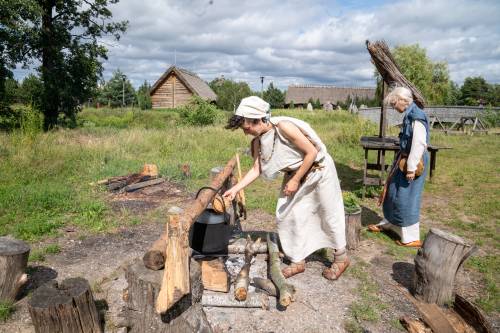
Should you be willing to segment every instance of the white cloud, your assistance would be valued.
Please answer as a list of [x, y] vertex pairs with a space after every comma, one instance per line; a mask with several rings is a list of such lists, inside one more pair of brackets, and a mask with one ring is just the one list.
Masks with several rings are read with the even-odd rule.
[[267, 83], [272, 81], [282, 89], [292, 83], [308, 83], [374, 86], [373, 70], [364, 40], [385, 39], [390, 46], [419, 43], [434, 61], [448, 61], [452, 80], [460, 82], [467, 76], [481, 75], [491, 82], [500, 82], [500, 26], [498, 19], [500, 12], [500, 2], [495, 0], [441, 0], [429, 1], [421, 0], [384, 2], [378, 1], [355, 2], [350, 1], [308, 0], [278, 1], [264, 0], [242, 1], [220, 0], [171, 0], [167, 1], [149, 0], [135, 1], [123, 0], [111, 8], [116, 20], [130, 20], [129, 30], [109, 52], [109, 59], [105, 64], [105, 78], [109, 78], [113, 70], [120, 68], [138, 86], [145, 80], [153, 83], [176, 59], [179, 66], [192, 70], [208, 81], [222, 75], [237, 80], [245, 80], [255, 89], [260, 89], [260, 76], [264, 75]]

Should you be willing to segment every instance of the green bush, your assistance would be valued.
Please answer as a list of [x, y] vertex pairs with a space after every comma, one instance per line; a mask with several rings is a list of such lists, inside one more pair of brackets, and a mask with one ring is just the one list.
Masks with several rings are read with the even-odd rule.
[[190, 125], [199, 126], [203, 126], [210, 125], [214, 124], [217, 118], [217, 111], [216, 107], [207, 102], [198, 96], [193, 96], [188, 104], [180, 108], [180, 113], [181, 121], [186, 124]]
[[20, 129], [26, 134], [31, 134], [36, 133], [40, 131], [42, 127], [43, 118], [40, 112], [39, 112], [30, 106], [16, 104], [10, 106], [0, 105], [0, 129], [9, 131], [16, 129]]
[[358, 211], [361, 207], [359, 198], [353, 193], [348, 191], [345, 191], [341, 194], [343, 194], [343, 199], [345, 211], [347, 213], [353, 213]]
[[484, 114], [483, 119], [489, 127], [500, 127], [500, 110], [495, 110], [491, 108], [487, 108]]

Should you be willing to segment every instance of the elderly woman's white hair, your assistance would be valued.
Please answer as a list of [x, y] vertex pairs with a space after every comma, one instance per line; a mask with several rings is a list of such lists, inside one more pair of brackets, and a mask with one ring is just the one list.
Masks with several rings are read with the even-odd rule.
[[401, 99], [407, 101], [410, 105], [413, 101], [413, 96], [411, 90], [405, 87], [396, 87], [385, 97], [384, 102], [384, 103], [388, 105], [392, 105]]

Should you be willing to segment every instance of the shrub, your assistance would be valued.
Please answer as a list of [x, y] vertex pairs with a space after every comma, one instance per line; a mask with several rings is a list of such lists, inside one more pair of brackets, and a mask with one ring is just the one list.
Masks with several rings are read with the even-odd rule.
[[492, 127], [499, 127], [500, 125], [500, 110], [496, 110], [489, 107], [485, 110], [483, 118], [487, 125], [487, 126]]
[[0, 105], [0, 129], [7, 130], [21, 129], [25, 134], [37, 132], [41, 130], [43, 119], [42, 114], [30, 106], [20, 105], [5, 106], [7, 105]]
[[345, 211], [347, 213], [353, 213], [359, 210], [361, 206], [360, 207], [360, 202], [358, 197], [353, 193], [348, 191], [345, 191], [341, 194], [343, 194], [343, 199]]
[[180, 108], [181, 121], [186, 124], [191, 125], [198, 126], [202, 126], [214, 124], [217, 118], [217, 111], [216, 107], [212, 105], [198, 96], [193, 96], [188, 104]]

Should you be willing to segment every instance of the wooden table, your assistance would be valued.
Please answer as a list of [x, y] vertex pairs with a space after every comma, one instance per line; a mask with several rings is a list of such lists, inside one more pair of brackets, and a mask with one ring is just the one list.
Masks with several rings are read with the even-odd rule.
[[[399, 143], [399, 138], [395, 137], [384, 137], [384, 138], [369, 136], [371, 137], [361, 137], [360, 143], [364, 150], [364, 161], [363, 184], [363, 197], [367, 185], [371, 185], [384, 186], [386, 178], [386, 173], [389, 169], [391, 165], [385, 163], [386, 151], [392, 151], [395, 159], [396, 153], [400, 150]], [[429, 145], [427, 148], [430, 153], [430, 164], [429, 177], [432, 178], [436, 163], [436, 156], [439, 149], [450, 149], [447, 147], [440, 147]], [[369, 163], [368, 160], [369, 151], [377, 151], [377, 163]], [[368, 175], [368, 170], [376, 170], [380, 172], [376, 177]]]

